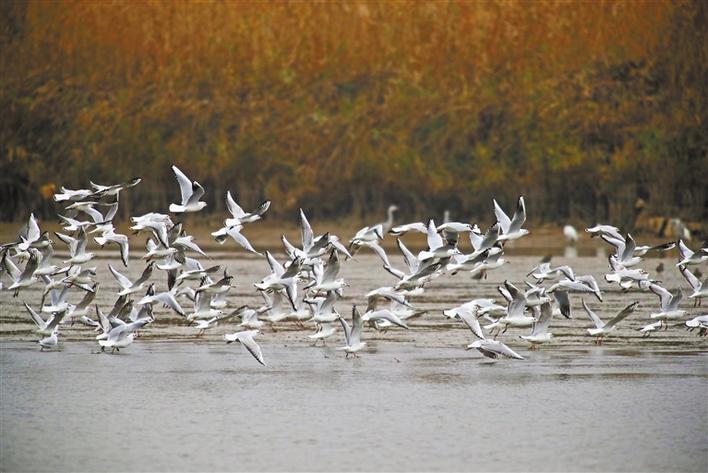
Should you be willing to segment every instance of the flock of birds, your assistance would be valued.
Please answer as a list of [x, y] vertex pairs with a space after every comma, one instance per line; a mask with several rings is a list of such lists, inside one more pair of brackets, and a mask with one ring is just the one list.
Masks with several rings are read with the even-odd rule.
[[[484, 232], [476, 225], [448, 220], [437, 226], [433, 220], [393, 226], [395, 206], [389, 207], [387, 221], [361, 229], [345, 244], [332, 233], [315, 235], [304, 212], [300, 210], [302, 239], [300, 247], [281, 237], [287, 260], [280, 262], [269, 251], [257, 252], [242, 231], [262, 218], [271, 205], [268, 200], [251, 212], [244, 211], [227, 191], [226, 202], [230, 215], [212, 236], [222, 245], [230, 238], [247, 251], [264, 257], [271, 271], [254, 285], [264, 300], [262, 306], [230, 309], [227, 297], [233, 277], [221, 265], [205, 266], [196, 258], [207, 256], [185, 229], [168, 214], [152, 212], [131, 219], [133, 232], [147, 234], [146, 253], [141, 257], [146, 266], [137, 280], [127, 277], [111, 264], [106, 265], [119, 286], [116, 302], [107, 315], [93, 302], [99, 289], [96, 267], [88, 265], [96, 255], [86, 249], [91, 236], [99, 246], [116, 245], [125, 268], [130, 264], [129, 238], [114, 228], [120, 193], [140, 184], [140, 177], [125, 183], [107, 186], [91, 183], [91, 189], [63, 189], [54, 196], [55, 201], [66, 203], [66, 215], [59, 215], [64, 231], [55, 233], [57, 239], [68, 246], [70, 258], [61, 262], [55, 261], [49, 232], [43, 232], [32, 214], [15, 241], [0, 246], [0, 288], [17, 294], [36, 283], [44, 284], [42, 300], [36, 308], [23, 303], [42, 338], [38, 342], [42, 350], [57, 348], [60, 328], [77, 322], [95, 328], [99, 349], [117, 351], [132, 344], [138, 331], [155, 320], [155, 306], [175, 311], [200, 336], [229, 319], [238, 321], [238, 331], [224, 336], [226, 343], [239, 342], [260, 364], [267, 364], [255, 338], [266, 323], [274, 329], [276, 323], [314, 324], [315, 332], [307, 337], [316, 344], [342, 330], [345, 344], [337, 349], [354, 356], [367, 346], [361, 335], [365, 324], [375, 330], [408, 329], [408, 321], [425, 313], [413, 307], [410, 298], [422, 294], [428, 282], [446, 273], [469, 272], [476, 280], [505, 264], [504, 244], [527, 235], [525, 199], [520, 196], [512, 218], [494, 201], [495, 223]], [[593, 275], [577, 275], [570, 266], [556, 266], [544, 261], [527, 274], [533, 281], [525, 281], [522, 288], [507, 281], [497, 289], [505, 302], [482, 297], [443, 311], [444, 316], [463, 322], [478, 339], [467, 346], [490, 358], [524, 358], [497, 338], [511, 328], [532, 330], [522, 337], [533, 351], [553, 338], [549, 329], [554, 316], [571, 318], [570, 296], [577, 293], [603, 301], [603, 294]], [[586, 230], [592, 237], [599, 237], [613, 247], [605, 280], [624, 289], [649, 290], [658, 296], [660, 304], [641, 331], [646, 335], [678, 321], [703, 337], [708, 333], [708, 314], [686, 320], [687, 311], [679, 307], [685, 293], [680, 289], [670, 291], [637, 266], [649, 251], [666, 251], [678, 246], [680, 258], [676, 265], [690, 286], [689, 298], [697, 305], [708, 295], [708, 278], [702, 282], [688, 268], [708, 261], [708, 247], [692, 251], [681, 240], [656, 246], [638, 246], [631, 236], [610, 225], [597, 225]], [[349, 322], [334, 308], [348, 285], [339, 275], [341, 261], [349, 259], [362, 248], [370, 248], [382, 259], [384, 269], [396, 278], [395, 284], [370, 290], [364, 312], [354, 304]], [[203, 187], [172, 166], [181, 191], [181, 202], [169, 205], [169, 212], [174, 215], [201, 211], [206, 205]], [[605, 322], [581, 299], [581, 304], [593, 326], [586, 331], [598, 343], [639, 306], [635, 300]], [[380, 243], [386, 234], [394, 235], [406, 266], [394, 268]], [[413, 231], [427, 236], [427, 248], [414, 255], [400, 238]], [[167, 286], [160, 290], [152, 278], [157, 269], [167, 275]], [[460, 235], [467, 235], [473, 251], [464, 254], [458, 245]], [[69, 303], [70, 292], [83, 294], [77, 303]], [[565, 227], [566, 238], [573, 232]]]

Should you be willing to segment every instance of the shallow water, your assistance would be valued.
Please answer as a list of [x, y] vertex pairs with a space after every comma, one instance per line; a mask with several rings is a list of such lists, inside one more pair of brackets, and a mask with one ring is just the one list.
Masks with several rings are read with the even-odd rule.
[[631, 350], [602, 347], [542, 351], [525, 361], [487, 362], [474, 353], [456, 349], [380, 343], [357, 359], [345, 359], [331, 348], [286, 347], [266, 340], [262, 344], [269, 366], [263, 369], [237, 345], [142, 341], [114, 356], [91, 354], [93, 343], [66, 343], [62, 352], [41, 353], [25, 343], [2, 343], [2, 469], [6, 471], [111, 471], [318, 470], [649, 471], [704, 471], [708, 470], [707, 403], [708, 374], [705, 353], [663, 353], [652, 349]]
[[[519, 284], [540, 258], [513, 254], [509, 263], [478, 282], [463, 273], [443, 276], [429, 284], [424, 295], [412, 298], [413, 305], [429, 313], [410, 322], [411, 329], [377, 333], [366, 327], [362, 338], [370, 344], [358, 359], [347, 359], [333, 348], [341, 344], [341, 332], [331, 338], [326, 348], [313, 348], [306, 336], [313, 328], [299, 329], [291, 324], [279, 324], [277, 333], [266, 327], [259, 339], [269, 368], [262, 368], [237, 345], [223, 345], [222, 334], [236, 330], [235, 322], [224, 322], [197, 341], [194, 329], [165, 309], [156, 308], [157, 321], [142, 330], [135, 343], [114, 356], [97, 354], [93, 330], [78, 325], [61, 328], [61, 351], [39, 353], [23, 299], [37, 307], [42, 288], [39, 284], [14, 297], [0, 290], [0, 428], [0, 471], [279, 470], [405, 470], [560, 471], [651, 470], [708, 471], [708, 340], [677, 326], [643, 339], [636, 329], [651, 321], [648, 315], [658, 307], [658, 298], [649, 292], [621, 292], [601, 279], [607, 266], [604, 257], [556, 257], [553, 264], [571, 264], [578, 274], [594, 274], [604, 291], [604, 303], [585, 297], [590, 306], [605, 320], [633, 300], [640, 300], [640, 308], [613, 331], [602, 346], [594, 346], [585, 332], [590, 323], [581, 308], [579, 295], [571, 295], [574, 319], [553, 319], [553, 342], [532, 353], [518, 337], [528, 331], [511, 329], [500, 338], [528, 360], [490, 362], [462, 348], [474, 338], [462, 323], [445, 319], [440, 312], [477, 296], [501, 299], [495, 287], [506, 279]], [[366, 305], [365, 292], [394, 282], [375, 255], [359, 254], [354, 261], [343, 262], [341, 274], [350, 285], [336, 308], [347, 317], [353, 303]], [[215, 255], [209, 264], [222, 263], [237, 277], [229, 298], [230, 306], [261, 303], [251, 284], [268, 273], [264, 259]], [[107, 259], [98, 259], [100, 290], [96, 301], [106, 312], [113, 305], [117, 285], [106, 269]], [[661, 278], [668, 289], [687, 286], [667, 257]], [[126, 274], [136, 278], [144, 266], [133, 260]], [[642, 265], [653, 274], [659, 260], [649, 259]], [[706, 313], [684, 301], [690, 316]], [[164, 275], [157, 270], [152, 277], [164, 288]], [[76, 303], [82, 294], [73, 292], [70, 301]], [[394, 265], [401, 267], [400, 257], [393, 256]]]

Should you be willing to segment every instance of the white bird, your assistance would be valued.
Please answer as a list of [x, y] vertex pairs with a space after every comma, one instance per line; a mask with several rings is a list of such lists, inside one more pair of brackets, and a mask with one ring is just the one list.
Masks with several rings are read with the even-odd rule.
[[445, 258], [460, 254], [459, 250], [456, 246], [444, 241], [440, 234], [438, 233], [437, 228], [432, 218], [428, 223], [427, 236], [428, 250], [422, 251], [418, 254], [418, 260], [423, 261], [433, 258]]
[[680, 266], [679, 268], [682, 274], [691, 287], [693, 292], [687, 297], [690, 299], [694, 299], [694, 306], [701, 306], [701, 299], [704, 297], [708, 297], [708, 277], [702, 282], [685, 266]]
[[99, 198], [103, 198], [109, 196], [114, 197], [117, 202], [119, 194], [122, 190], [136, 186], [143, 180], [139, 177], [135, 177], [127, 182], [122, 183], [113, 185], [102, 185], [89, 181], [94, 190], [93, 195], [94, 196]]
[[362, 322], [370, 322], [374, 323], [374, 326], [378, 328], [383, 328], [378, 324], [382, 321], [385, 326], [395, 325], [405, 329], [409, 329], [408, 325], [404, 322], [395, 314], [388, 309], [367, 311], [362, 318]]
[[363, 246], [370, 248], [375, 251], [387, 267], [391, 265], [384, 250], [377, 241], [383, 239], [383, 226], [379, 224], [372, 227], [365, 227], [359, 230], [350, 241], [349, 248], [350, 254], [355, 254], [358, 249]]
[[224, 227], [211, 234], [218, 243], [222, 244], [226, 241], [227, 237], [231, 237], [236, 243], [249, 252], [262, 256], [262, 254], [255, 250], [250, 242], [241, 232], [243, 226], [239, 224], [234, 226]]
[[[506, 332], [509, 327], [522, 328], [526, 328], [531, 327], [536, 320], [534, 316], [527, 316], [524, 312], [527, 305], [527, 300], [525, 294], [508, 281], [504, 281], [504, 287], [511, 297], [508, 306], [506, 315], [502, 317], [492, 324], [485, 326], [485, 329], [490, 330], [496, 328], [502, 333]], [[503, 326], [503, 331], [500, 330]]]
[[220, 321], [233, 317], [236, 314], [231, 313], [229, 314], [224, 314], [219, 316], [215, 316], [209, 319], [200, 319], [194, 320], [194, 327], [198, 330], [197, 337], [201, 336], [209, 329], [216, 327]]
[[592, 238], [596, 237], [607, 236], [613, 238], [617, 240], [623, 240], [618, 228], [610, 225], [599, 224], [593, 227], [586, 228], [586, 232], [590, 233]]
[[227, 208], [232, 217], [225, 220], [225, 227], [229, 227], [237, 225], [243, 225], [247, 223], [251, 223], [261, 219], [265, 212], [269, 209], [271, 202], [267, 201], [263, 202], [255, 211], [247, 213], [236, 203], [229, 190], [226, 195], [226, 200]]
[[361, 342], [361, 334], [363, 322], [360, 314], [355, 306], [352, 307], [352, 327], [342, 317], [338, 318], [343, 329], [345, 337], [346, 345], [336, 349], [338, 350], [346, 352], [346, 357], [352, 354], [357, 357], [356, 353], [366, 347], [366, 342]]
[[321, 260], [314, 264], [313, 269], [315, 280], [304, 288], [314, 293], [322, 292], [339, 291], [346, 285], [343, 278], [336, 279], [340, 269], [340, 265], [337, 251], [332, 250], [329, 259], [325, 268], [322, 267]]
[[649, 283], [649, 289], [660, 298], [660, 312], [650, 314], [651, 319], [658, 320], [666, 324], [666, 328], [668, 328], [668, 321], [682, 318], [687, 314], [686, 310], [679, 309], [679, 304], [684, 296], [680, 289], [676, 290], [672, 293], [656, 283]]
[[679, 240], [678, 244], [680, 257], [680, 261], [675, 266], [683, 266], [694, 265], [699, 264], [703, 262], [708, 261], [708, 248], [701, 248], [695, 251], [695, 252], [688, 248], [683, 241], [684, 240]]
[[427, 233], [427, 225], [422, 222], [414, 222], [393, 227], [389, 230], [389, 234], [396, 236], [401, 236], [409, 232]]
[[384, 269], [399, 279], [399, 281], [396, 285], [395, 290], [410, 289], [418, 288], [435, 276], [436, 272], [441, 269], [441, 264], [430, 259], [424, 262], [420, 258], [413, 255], [401, 240], [397, 238], [397, 245], [403, 256], [405, 264], [408, 268], [408, 274], [389, 265], [384, 265]]
[[91, 196], [94, 192], [93, 190], [85, 189], [78, 189], [76, 190], [68, 189], [63, 186], [60, 188], [61, 192], [55, 194], [53, 199], [57, 202], [70, 201], [79, 201], [87, 198]]
[[387, 210], [387, 220], [376, 225], [381, 225], [381, 231], [382, 235], [388, 233], [392, 229], [393, 225], [394, 218], [394, 214], [399, 208], [395, 205], [390, 205]]
[[121, 296], [135, 293], [141, 290], [144, 285], [152, 275], [154, 263], [150, 262], [143, 271], [140, 277], [133, 282], [125, 276], [116, 270], [109, 264], [108, 265], [109, 270], [119, 284], [120, 288], [118, 295]]
[[528, 230], [522, 228], [523, 225], [526, 219], [526, 213], [525, 204], [523, 196], [520, 196], [517, 202], [516, 210], [512, 219], [511, 220], [494, 199], [493, 199], [495, 216], [501, 227], [501, 234], [498, 239], [503, 241], [514, 240], [522, 237], [528, 234]]
[[546, 292], [549, 293], [553, 293], [557, 291], [567, 292], [590, 293], [594, 295], [601, 302], [603, 301], [600, 289], [596, 281], [592, 275], [586, 275], [584, 276], [576, 276], [575, 280], [565, 279], [560, 280], [559, 282], [552, 285]]
[[541, 263], [528, 273], [527, 276], [531, 276], [536, 279], [537, 282], [546, 280], [557, 279], [562, 273], [568, 280], [574, 280], [575, 278], [574, 273], [571, 267], [566, 265], [551, 268], [551, 264], [548, 262]]
[[207, 203], [199, 200], [203, 197], [205, 192], [203, 187], [196, 181], [192, 181], [173, 164], [172, 169], [176, 177], [180, 187], [181, 197], [181, 204], [170, 204], [169, 209], [170, 212], [175, 213], [196, 212], [206, 207]]
[[258, 310], [252, 309], [247, 304], [238, 308], [232, 312], [232, 315], [241, 318], [239, 326], [247, 329], [260, 330], [265, 323], [265, 322], [258, 319], [259, 314], [267, 311], [268, 307], [262, 307]]
[[69, 249], [71, 258], [65, 261], [66, 264], [79, 265], [83, 264], [94, 258], [95, 253], [86, 251], [87, 239], [85, 228], [80, 228], [78, 234], [75, 238], [70, 236], [55, 232], [56, 236], [65, 243], [69, 245]]
[[193, 312], [187, 315], [187, 321], [190, 323], [196, 319], [209, 319], [223, 315], [223, 311], [219, 309], [215, 309], [211, 307], [211, 303], [214, 296], [210, 293], [201, 291], [196, 293]]
[[579, 239], [579, 235], [577, 231], [573, 226], [568, 224], [563, 227], [563, 233], [566, 240], [568, 242], [571, 244], [575, 244], [578, 240]]
[[14, 291], [14, 297], [16, 297], [21, 289], [29, 287], [39, 281], [39, 279], [35, 273], [38, 266], [38, 261], [40, 257], [38, 250], [33, 248], [29, 249], [30, 257], [25, 266], [22, 272], [11, 262], [6, 253], [4, 257], [6, 267], [13, 282], [7, 289]]
[[467, 350], [474, 349], [478, 351], [484, 356], [491, 359], [495, 359], [501, 356], [508, 358], [523, 360], [524, 357], [515, 352], [503, 343], [499, 341], [483, 338], [476, 341], [466, 347]]
[[102, 247], [109, 243], [116, 243], [119, 247], [121, 260], [126, 268], [128, 266], [129, 254], [129, 241], [126, 235], [116, 233], [112, 223], [102, 228], [102, 235], [93, 239]]
[[292, 307], [296, 309], [297, 289], [296, 285], [298, 272], [300, 268], [300, 261], [294, 260], [287, 270], [271, 255], [269, 251], [266, 251], [266, 259], [271, 269], [271, 274], [267, 275], [262, 281], [253, 284], [257, 289], [262, 291], [271, 290], [285, 290]]
[[308, 335], [308, 338], [315, 341], [315, 346], [319, 340], [322, 340], [324, 347], [325, 343], [325, 339], [335, 334], [337, 330], [337, 326], [336, 322], [317, 322], [316, 333]]
[[124, 348], [133, 343], [135, 336], [135, 332], [139, 329], [152, 322], [152, 318], [145, 318], [133, 322], [115, 326], [109, 331], [105, 339], [97, 340], [103, 352], [107, 347], [112, 349], [111, 354], [115, 351], [120, 351], [120, 348]]
[[587, 329], [589, 335], [597, 337], [595, 343], [601, 344], [604, 336], [614, 329], [617, 323], [618, 323], [635, 311], [639, 303], [638, 301], [634, 301], [627, 306], [614, 317], [605, 324], [586, 304], [582, 299], [582, 305], [587, 314], [596, 327]]
[[255, 342], [254, 337], [260, 333], [258, 330], [248, 330], [224, 335], [224, 339], [228, 345], [229, 344], [238, 341], [258, 362], [264, 366], [267, 366], [264, 360], [260, 346]]
[[476, 336], [480, 339], [485, 339], [485, 336], [477, 318], [479, 314], [479, 307], [475, 305], [471, 306], [461, 306], [453, 310], [456, 317], [460, 319], [473, 333]]
[[36, 219], [32, 212], [29, 217], [28, 221], [21, 231], [19, 237], [20, 242], [17, 246], [20, 251], [26, 251], [34, 244], [40, 240], [42, 234]]
[[537, 319], [532, 326], [532, 333], [528, 336], [519, 336], [531, 344], [529, 348], [531, 350], [537, 350], [540, 344], [546, 343], [550, 341], [553, 335], [548, 330], [549, 326], [552, 319], [553, 313], [550, 302], [546, 302], [540, 306], [540, 309], [535, 309], [541, 312], [537, 315]]
[[64, 311], [55, 313], [49, 316], [47, 320], [45, 320], [33, 309], [25, 302], [23, 304], [30, 315], [37, 328], [36, 333], [47, 335], [52, 333], [58, 326], [66, 314]]
[[685, 322], [685, 324], [689, 331], [696, 329], [694, 328], [699, 328], [699, 336], [705, 336], [708, 332], [708, 315], [702, 315], [693, 318]]
[[653, 332], [659, 330], [663, 324], [664, 323], [660, 320], [657, 322], [651, 323], [644, 326], [638, 329], [639, 332], [643, 334], [643, 337], [647, 337], [650, 336], [651, 332]]
[[45, 338], [38, 340], [37, 343], [41, 346], [40, 351], [44, 351], [46, 349], [53, 349], [58, 347], [58, 327], [55, 327], [49, 336]]
[[144, 305], [148, 304], [151, 305], [157, 304], [161, 304], [165, 305], [181, 316], [186, 317], [186, 314], [175, 298], [173, 292], [162, 292], [154, 294], [149, 294], [144, 297], [138, 301], [138, 305]]

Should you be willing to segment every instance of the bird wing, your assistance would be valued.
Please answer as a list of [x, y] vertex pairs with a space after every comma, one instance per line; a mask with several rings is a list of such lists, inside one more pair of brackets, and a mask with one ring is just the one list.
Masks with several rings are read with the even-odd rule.
[[655, 294], [660, 297], [660, 305], [662, 310], [667, 310], [668, 307], [672, 299], [672, 296], [670, 292], [661, 286], [655, 283], [649, 283], [649, 290]]
[[692, 288], [696, 290], [701, 287], [701, 284], [697, 277], [689, 270], [687, 266], [681, 265], [679, 268], [682, 274]]
[[340, 265], [337, 251], [333, 250], [330, 255], [326, 268], [322, 277], [322, 283], [334, 282], [338, 274], [340, 269]]
[[251, 332], [246, 332], [241, 336], [239, 338], [239, 340], [243, 346], [258, 362], [264, 366], [268, 366], [267, 365], [264, 360], [260, 346], [255, 341]]
[[128, 278], [113, 268], [111, 264], [108, 265], [109, 270], [123, 290], [129, 288], [134, 285]]
[[605, 328], [609, 329], [615, 325], [635, 311], [640, 301], [634, 301], [627, 306], [621, 311], [613, 318], [605, 324]]
[[558, 290], [553, 292], [554, 297], [559, 307], [559, 309], [562, 315], [567, 318], [571, 318], [571, 314], [569, 297], [567, 291]]
[[260, 216], [261, 216], [266, 213], [269, 208], [271, 204], [271, 200], [267, 200], [262, 203], [261, 204], [254, 212], [256, 214]]
[[397, 239], [397, 244], [399, 249], [403, 255], [405, 262], [409, 269], [409, 273], [414, 273], [418, 268], [419, 264], [419, 260], [409, 250], [403, 243], [400, 239]]
[[694, 253], [691, 249], [687, 247], [681, 238], [678, 242], [678, 246], [679, 252], [680, 255], [682, 260], [685, 260], [691, 257]]
[[505, 280], [505, 286], [512, 298], [511, 302], [509, 303], [508, 310], [508, 316], [522, 316], [527, 303], [526, 298], [523, 292], [519, 290], [512, 284]]
[[339, 316], [338, 319], [343, 329], [347, 346], [351, 346], [350, 339], [351, 341], [351, 327], [343, 317]]
[[621, 261], [626, 261], [632, 258], [634, 254], [636, 247], [636, 243], [631, 235], [632, 234], [627, 233], [625, 240], [625, 248], [621, 256]]
[[548, 331], [548, 328], [552, 319], [552, 311], [551, 304], [548, 302], [541, 304], [540, 311], [540, 315], [534, 323], [532, 330], [532, 336], [542, 335]]
[[360, 343], [361, 332], [363, 323], [361, 315], [356, 307], [357, 306], [353, 306], [352, 315], [352, 327], [349, 339], [350, 342], [349, 345], [355, 345]]
[[513, 233], [519, 231], [522, 227], [526, 219], [526, 213], [525, 204], [523, 196], [520, 196], [517, 202], [517, 207], [509, 226], [509, 233]]
[[370, 241], [365, 243], [365, 246], [367, 246], [374, 250], [384, 262], [386, 266], [390, 266], [390, 263], [386, 254], [383, 248], [375, 241]]
[[602, 321], [587, 305], [584, 301], [584, 299], [580, 299], [583, 307], [587, 314], [594, 324], [597, 329], [605, 327], [605, 325]]
[[507, 358], [518, 359], [522, 360], [525, 358], [518, 354], [511, 349], [503, 343], [500, 342], [496, 343], [490, 344], [485, 347], [488, 350], [496, 353]]
[[624, 253], [626, 245], [624, 240], [615, 238], [607, 235], [601, 232], [600, 236], [604, 241], [615, 247], [615, 254], [620, 258]]
[[428, 224], [427, 231], [427, 242], [430, 250], [434, 250], [443, 246], [443, 242], [442, 237], [438, 233], [434, 221], [431, 219]]
[[38, 267], [39, 262], [38, 261], [37, 252], [30, 249], [31, 255], [23, 271], [20, 276], [20, 280], [29, 280], [34, 274]]
[[231, 192], [227, 190], [226, 199], [227, 208], [234, 218], [238, 219], [245, 216], [245, 212], [243, 210], [235, 201], [232, 197]]
[[257, 254], [261, 254], [256, 251], [248, 240], [244, 235], [240, 233], [241, 226], [233, 226], [228, 229], [227, 233], [235, 242], [248, 251]]
[[501, 227], [501, 229], [504, 234], [509, 233], [509, 229], [511, 224], [511, 221], [507, 215], [499, 205], [495, 199], [493, 199], [494, 208], [495, 216], [497, 220]]
[[480, 246], [479, 250], [483, 250], [491, 248], [496, 243], [498, 239], [500, 234], [501, 226], [499, 222], [496, 222], [493, 226], [489, 228], [485, 234]]
[[24, 305], [26, 309], [32, 318], [37, 327], [41, 329], [45, 326], [45, 320], [33, 309], [25, 302], [23, 302]]
[[683, 298], [683, 293], [680, 288], [675, 290], [672, 294], [670, 302], [667, 307], [667, 309], [671, 311], [676, 310], [677, 310], [680, 303]]
[[483, 340], [486, 339], [478, 320], [476, 316], [477, 309], [476, 307], [470, 311], [471, 310], [461, 310], [456, 312], [460, 318], [471, 331], [474, 335]]
[[166, 305], [180, 315], [185, 316], [186, 314], [172, 294], [168, 292], [158, 293], [155, 297], [156, 300]]
[[313, 231], [311, 226], [303, 210], [300, 208], [301, 229], [303, 250], [307, 253], [312, 246], [314, 238]]
[[193, 192], [191, 180], [180, 170], [175, 166], [173, 164], [172, 169], [177, 179], [180, 188], [181, 196], [181, 204], [185, 206], [192, 195]]
[[204, 188], [197, 181], [193, 181], [192, 186], [192, 194], [184, 205], [195, 204], [204, 196], [205, 192]]

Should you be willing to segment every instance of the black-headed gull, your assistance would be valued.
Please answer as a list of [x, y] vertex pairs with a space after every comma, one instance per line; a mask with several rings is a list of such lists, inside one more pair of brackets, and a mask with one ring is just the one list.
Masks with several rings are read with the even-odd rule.
[[180, 187], [181, 196], [181, 200], [180, 204], [170, 204], [169, 211], [173, 213], [177, 213], [196, 212], [202, 210], [208, 203], [198, 200], [203, 197], [205, 192], [203, 187], [196, 181], [192, 181], [181, 171], [173, 164], [172, 169], [176, 177]]
[[261, 365], [266, 366], [260, 346], [255, 342], [254, 337], [260, 333], [258, 330], [248, 330], [229, 334], [225, 334], [224, 339], [228, 345], [229, 344], [238, 341]]
[[596, 337], [595, 344], [602, 344], [603, 338], [606, 335], [615, 328], [616, 324], [618, 323], [635, 311], [640, 301], [635, 301], [631, 303], [623, 309], [614, 317], [606, 323], [601, 320], [587, 305], [582, 299], [582, 305], [588, 316], [591, 319], [595, 326], [594, 328], [586, 329], [589, 335]]

